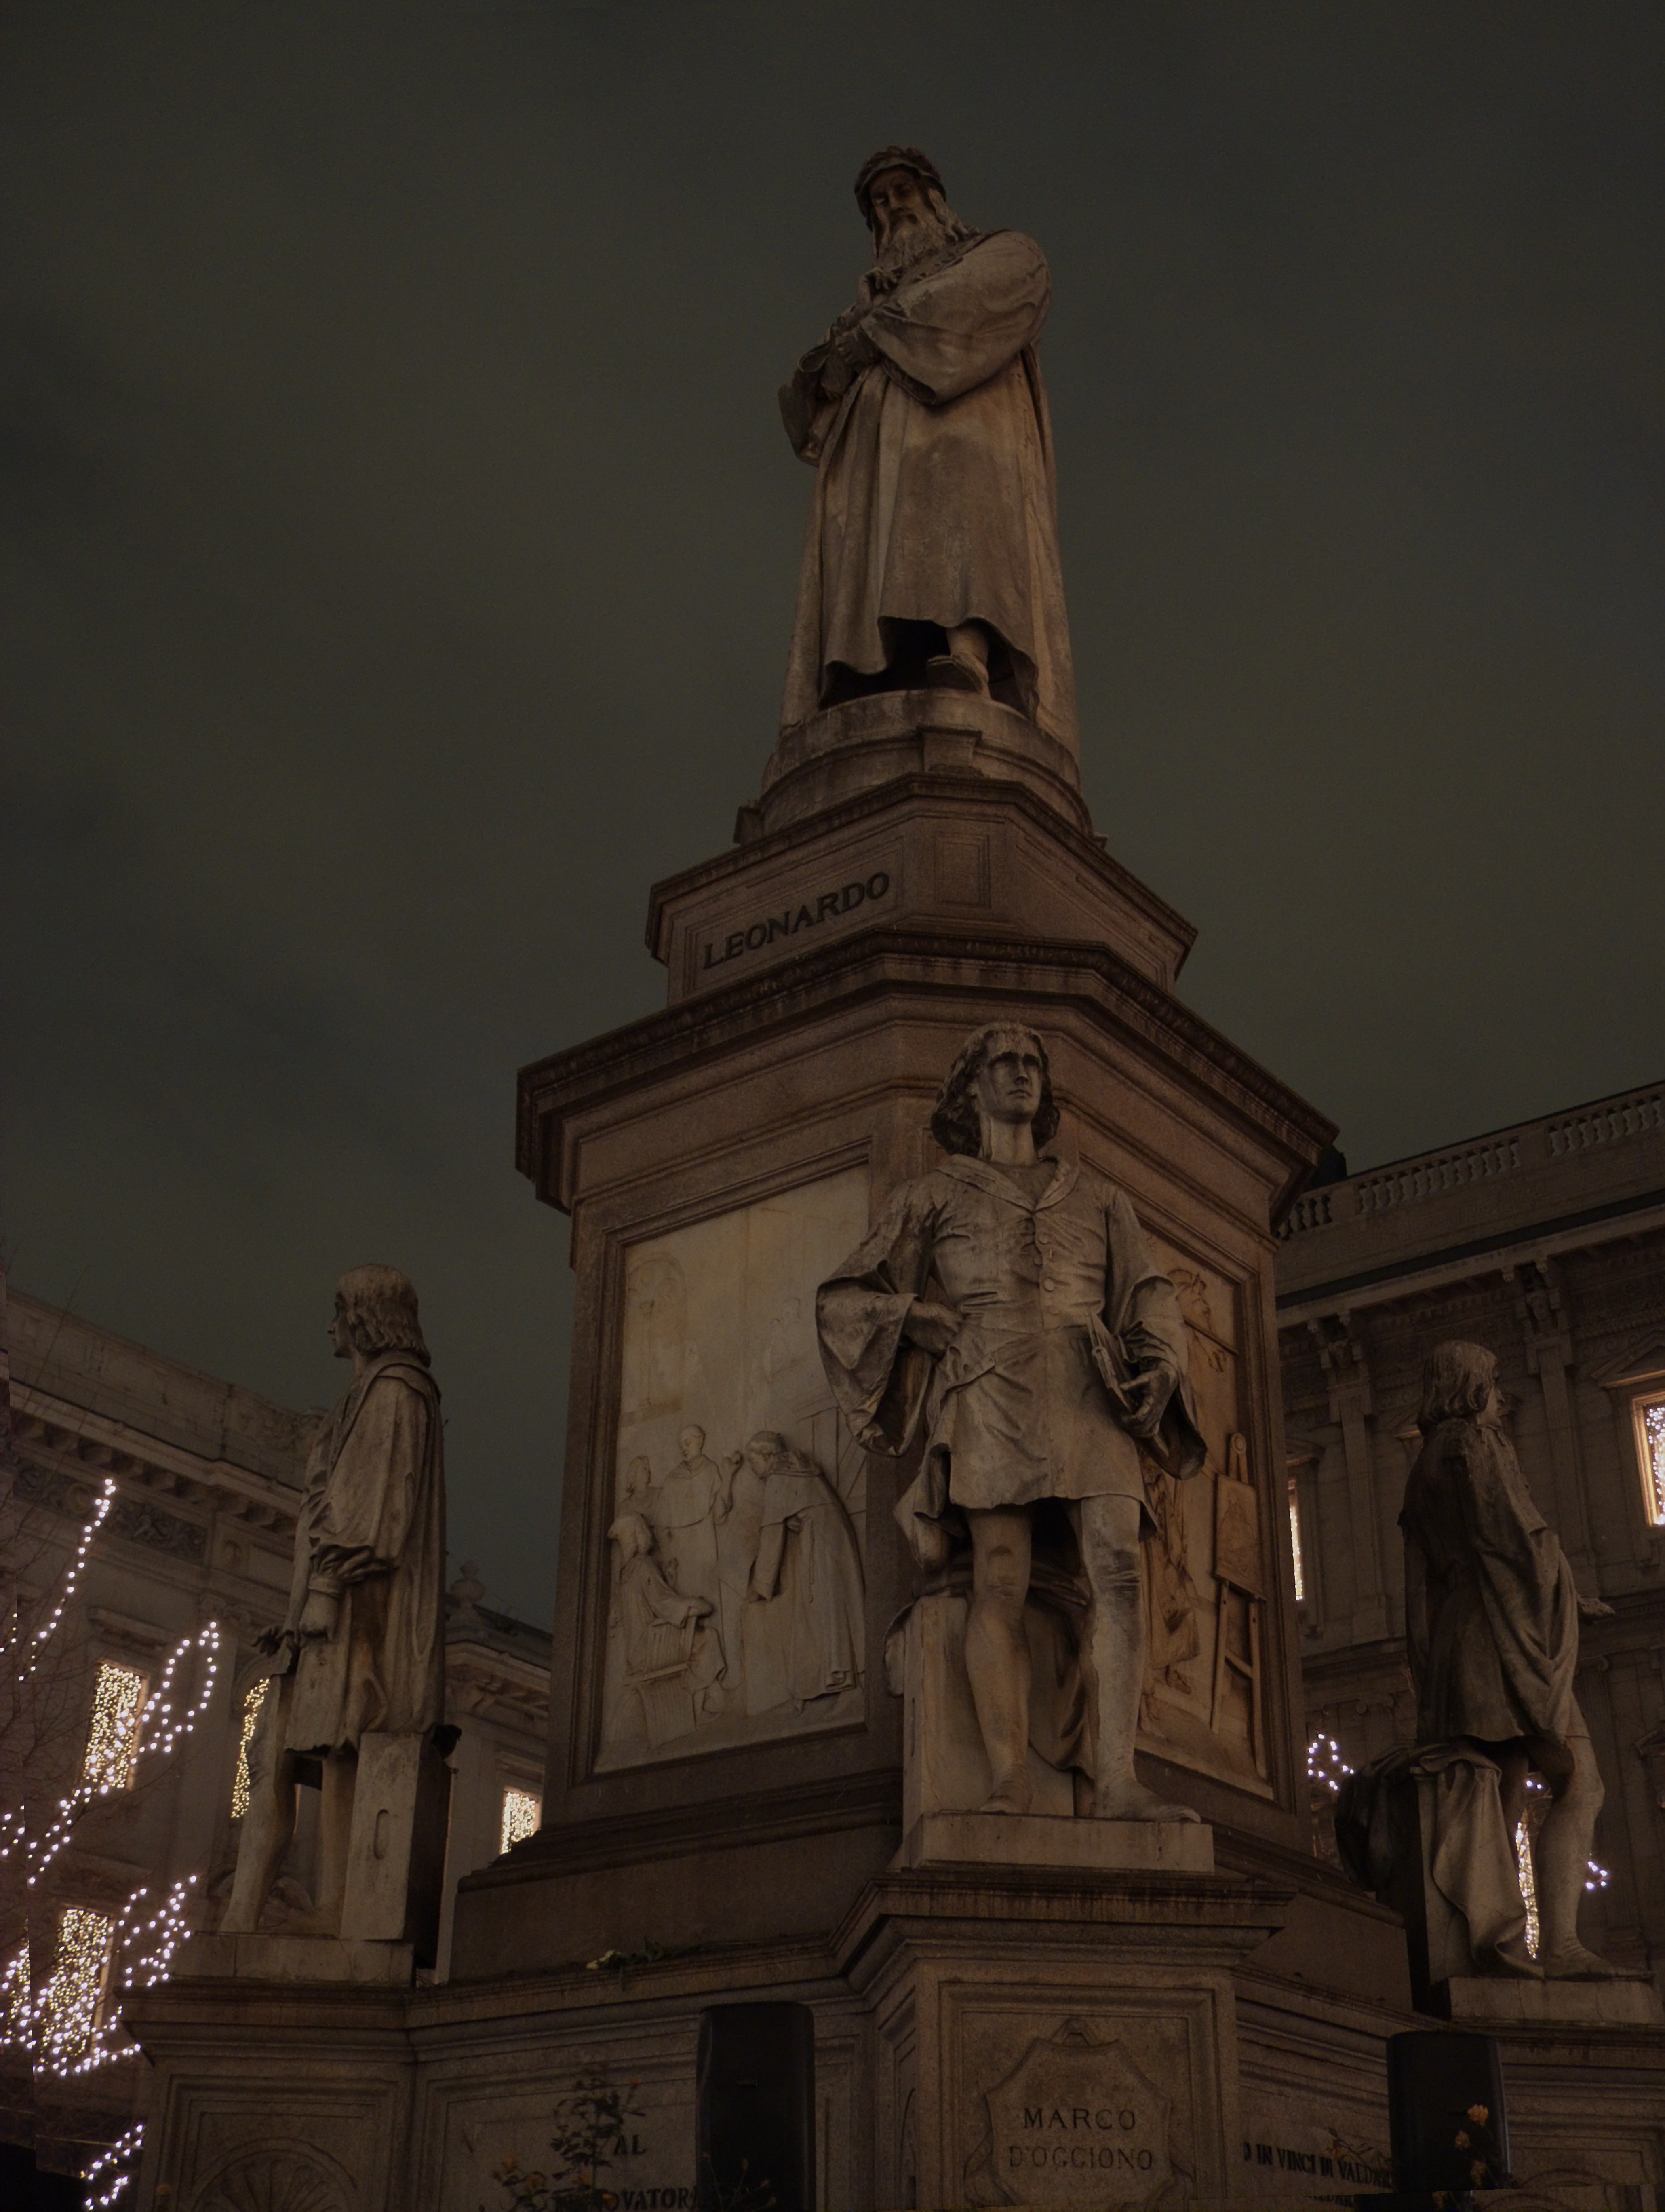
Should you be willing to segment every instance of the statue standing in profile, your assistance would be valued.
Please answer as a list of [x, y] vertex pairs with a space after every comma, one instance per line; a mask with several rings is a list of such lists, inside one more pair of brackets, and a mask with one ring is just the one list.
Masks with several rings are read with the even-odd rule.
[[1032, 1656], [1024, 1619], [1041, 1513], [1066, 1520], [1087, 1595], [1079, 1666], [1087, 1711], [1081, 1765], [1092, 1777], [1092, 1813], [1103, 1820], [1196, 1820], [1193, 1808], [1164, 1802], [1135, 1778], [1134, 1753], [1147, 1656], [1146, 1589], [1140, 1545], [1148, 1518], [1141, 1446], [1162, 1453], [1176, 1477], [1196, 1474], [1207, 1457], [1188, 1379], [1185, 1330], [1172, 1280], [1159, 1267], [1126, 1197], [1095, 1176], [1044, 1151], [1058, 1124], [1044, 1046], [1028, 1028], [990, 1026], [967, 1040], [943, 1082], [931, 1125], [947, 1162], [895, 1194], [868, 1238], [820, 1290], [817, 1316], [827, 1380], [858, 1441], [869, 1450], [899, 1456], [924, 1429], [923, 1464], [897, 1512], [921, 1566], [936, 1571], [969, 1540], [972, 1583], [964, 1660], [993, 1783], [984, 1812], [1029, 1812]]
[[[1456, 1340], [1437, 1345], [1425, 1364], [1419, 1425], [1423, 1444], [1408, 1481], [1402, 1512], [1408, 1656], [1418, 1696], [1417, 1739], [1347, 1778], [1338, 1804], [1335, 1831], [1344, 1862], [1363, 1883], [1406, 1913], [1414, 1984], [1420, 1990], [1457, 1974], [1558, 1979], [1608, 1978], [1616, 1970], [1581, 1942], [1577, 1923], [1603, 1790], [1587, 1726], [1574, 1694], [1581, 1618], [1603, 1617], [1611, 1608], [1581, 1599], [1560, 1543], [1535, 1505], [1505, 1428], [1495, 1356], [1483, 1346]], [[1548, 1789], [1552, 1804], [1530, 1848], [1540, 1928], [1535, 1957], [1529, 1946], [1517, 1844], [1534, 1771]]]
[[352, 1361], [354, 1382], [324, 1425], [311, 1457], [297, 1528], [290, 1603], [282, 1627], [264, 1632], [257, 1647], [276, 1661], [249, 1750], [250, 1795], [222, 1934], [254, 1932], [294, 1826], [296, 1782], [310, 1774], [321, 1786], [321, 1877], [316, 1912], [306, 1929], [292, 1922], [287, 1933], [354, 1934], [342, 1925], [361, 1754], [372, 1740], [408, 1745], [412, 1790], [422, 1750], [445, 1720], [444, 1572], [445, 1529], [441, 1412], [412, 1284], [394, 1268], [366, 1265], [341, 1278], [329, 1331], [336, 1358]]
[[855, 300], [802, 361], [780, 399], [793, 449], [817, 471], [782, 716], [789, 726], [845, 698], [924, 684], [995, 697], [1073, 750], [1077, 743], [1074, 684], [1057, 543], [1052, 434], [1036, 348], [1050, 301], [1050, 271], [1038, 246], [1019, 232], [973, 230], [948, 209], [939, 171], [917, 148], [887, 146], [863, 164], [854, 189], [875, 254]]

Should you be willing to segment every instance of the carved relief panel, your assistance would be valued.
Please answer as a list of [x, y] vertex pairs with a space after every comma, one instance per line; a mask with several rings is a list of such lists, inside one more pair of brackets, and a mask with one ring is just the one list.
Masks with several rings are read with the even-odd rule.
[[1148, 1661], [1141, 1722], [1141, 1747], [1167, 1759], [1268, 1796], [1265, 1686], [1276, 1670], [1265, 1614], [1275, 1562], [1268, 1471], [1253, 1465], [1249, 1439], [1254, 1427], [1240, 1373], [1238, 1293], [1230, 1280], [1153, 1234], [1153, 1248], [1175, 1284], [1187, 1329], [1190, 1378], [1209, 1456], [1201, 1474], [1184, 1482], [1174, 1481], [1146, 1458], [1147, 1498], [1154, 1528], [1144, 1547], [1149, 1622]]
[[844, 1724], [861, 1712], [865, 1644], [863, 1561], [866, 1509], [863, 1458], [832, 1405], [814, 1339], [814, 1286], [867, 1231], [868, 1173], [858, 1167], [634, 1244], [624, 1268], [602, 1735], [597, 1769], [608, 1770]]

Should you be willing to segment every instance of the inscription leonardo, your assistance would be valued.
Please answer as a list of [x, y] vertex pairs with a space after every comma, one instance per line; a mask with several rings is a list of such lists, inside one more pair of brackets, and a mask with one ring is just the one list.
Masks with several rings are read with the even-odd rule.
[[820, 894], [814, 902], [784, 908], [780, 913], [755, 921], [746, 928], [730, 933], [722, 940], [710, 939], [705, 944], [702, 967], [707, 969], [751, 951], [760, 950], [780, 939], [850, 913], [863, 904], [884, 899], [891, 890], [891, 878], [885, 871], [876, 871], [863, 881], [853, 882]]

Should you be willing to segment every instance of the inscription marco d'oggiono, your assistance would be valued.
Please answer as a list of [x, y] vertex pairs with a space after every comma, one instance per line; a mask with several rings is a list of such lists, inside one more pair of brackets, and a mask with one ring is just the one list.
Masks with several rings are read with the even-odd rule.
[[705, 943], [702, 968], [708, 969], [851, 913], [864, 904], [883, 900], [891, 891], [891, 877], [881, 869], [863, 879], [818, 895], [814, 901], [787, 905], [778, 913], [757, 920], [744, 929], [736, 930], [719, 941], [714, 938]]

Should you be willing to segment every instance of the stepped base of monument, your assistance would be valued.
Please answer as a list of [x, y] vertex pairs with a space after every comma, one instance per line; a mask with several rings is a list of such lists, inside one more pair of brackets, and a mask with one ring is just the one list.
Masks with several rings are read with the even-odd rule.
[[1202, 1822], [1117, 1821], [1048, 1815], [939, 1812], [923, 1814], [911, 1826], [893, 1863], [899, 1869], [966, 1866], [1001, 1866], [1100, 1871], [1157, 1871], [1211, 1874], [1214, 1871], [1213, 1829]]
[[[623, 2212], [692, 2206], [696, 2057], [702, 2008], [737, 2001], [790, 1998], [814, 2013], [818, 2202], [825, 2211], [1134, 2203], [1315, 2203], [1390, 2188], [1385, 2039], [1414, 2027], [1397, 1923], [1311, 1856], [1256, 1849], [1237, 1874], [955, 1864], [894, 1869], [868, 1882], [836, 1933], [718, 1943], [433, 1986], [352, 1985], [194, 1972], [130, 1997], [127, 2014], [155, 2071], [139, 2212], [239, 2203], [275, 2183], [336, 2212], [396, 2212], [426, 2205], [510, 2212], [497, 2172], [506, 2158], [548, 2170], [561, 2100], [596, 2071], [623, 2093], [633, 2114], [604, 2180]], [[1665, 2188], [1657, 2118], [1665, 2094], [1665, 2028], [1603, 2021], [1486, 2021], [1502, 2045], [1514, 2168], [1540, 2208], [1632, 2212]], [[1241, 1840], [1215, 1830], [1221, 1860], [1243, 1859]], [[1638, 1986], [1563, 1984], [1582, 1998]]]
[[1506, 2024], [1661, 2026], [1665, 2021], [1659, 1996], [1650, 1977], [1626, 1974], [1595, 1980], [1550, 1979], [1541, 1981], [1497, 1977], [1453, 1977], [1434, 1986], [1433, 2009], [1455, 2024], [1480, 2029]]
[[207, 1979], [235, 1978], [262, 1982], [338, 1984], [409, 1989], [414, 1978], [414, 1947], [408, 1942], [257, 1933], [246, 1935], [198, 1934], [190, 1938], [179, 1968], [181, 1974]]

